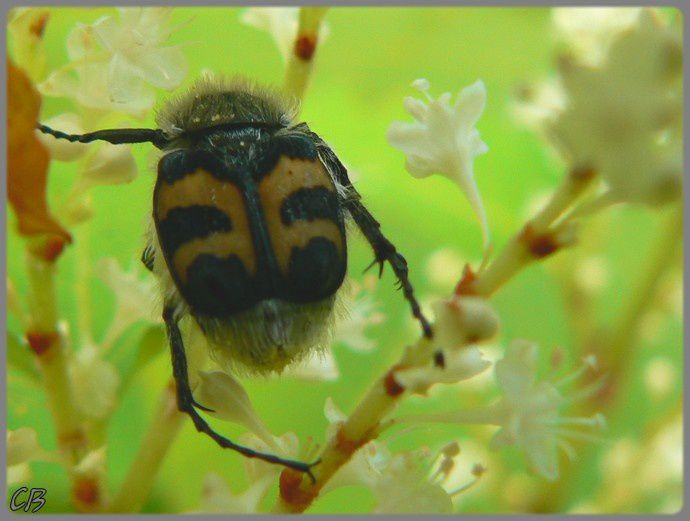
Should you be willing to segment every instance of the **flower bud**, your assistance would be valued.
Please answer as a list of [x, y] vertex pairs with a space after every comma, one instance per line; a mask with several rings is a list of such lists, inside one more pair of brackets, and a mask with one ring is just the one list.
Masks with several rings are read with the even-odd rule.
[[450, 299], [437, 301], [432, 306], [436, 315], [435, 332], [435, 341], [439, 348], [447, 350], [453, 349], [473, 343], [489, 339], [495, 335], [499, 326], [499, 320], [498, 316], [486, 299], [479, 297], [454, 295]]

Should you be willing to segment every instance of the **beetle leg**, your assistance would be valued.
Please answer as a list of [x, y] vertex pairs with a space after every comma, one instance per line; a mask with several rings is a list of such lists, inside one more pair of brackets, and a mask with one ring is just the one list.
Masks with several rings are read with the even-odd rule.
[[411, 307], [413, 315], [420, 323], [425, 337], [430, 338], [434, 335], [430, 324], [423, 314], [414, 294], [414, 289], [409, 280], [407, 263], [404, 257], [397, 251], [395, 247], [383, 234], [380, 229], [380, 225], [361, 202], [361, 198], [349, 179], [347, 170], [327, 144], [317, 135], [311, 131], [304, 125], [301, 130], [308, 133], [318, 143], [319, 156], [333, 176], [335, 181], [346, 189], [347, 195], [342, 198], [341, 203], [350, 213], [355, 222], [375, 252], [375, 260], [367, 269], [378, 263], [379, 267], [379, 276], [381, 276], [385, 261], [390, 264], [398, 280], [398, 284]]
[[223, 448], [231, 449], [249, 458], [257, 458], [267, 462], [281, 465], [307, 474], [315, 482], [311, 468], [320, 462], [318, 461], [310, 464], [282, 458], [272, 454], [263, 453], [235, 443], [215, 432], [199, 414], [195, 407], [204, 408], [195, 402], [189, 383], [186, 355], [180, 330], [172, 307], [166, 306], [163, 313], [163, 318], [166, 324], [171, 350], [173, 373], [176, 385], [178, 409], [190, 416], [197, 430], [207, 435]]
[[381, 275], [385, 261], [389, 263], [398, 280], [399, 286], [410, 305], [414, 316], [420, 323], [425, 337], [431, 338], [433, 334], [430, 324], [425, 317], [415, 296], [413, 287], [409, 279], [407, 263], [404, 257], [397, 251], [395, 247], [383, 234], [380, 229], [380, 225], [371, 214], [357, 198], [349, 198], [345, 204], [357, 225], [364, 235], [374, 251], [375, 260], [369, 267], [379, 263], [379, 275]]

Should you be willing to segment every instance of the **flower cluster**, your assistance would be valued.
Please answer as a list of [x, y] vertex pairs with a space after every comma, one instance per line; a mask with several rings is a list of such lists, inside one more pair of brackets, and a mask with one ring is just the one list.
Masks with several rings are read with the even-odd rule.
[[681, 84], [682, 42], [679, 28], [662, 20], [658, 14], [650, 9], [625, 9], [556, 9], [554, 20], [568, 50], [558, 60], [558, 82], [534, 87], [526, 92], [528, 100], [522, 111], [533, 124], [536, 119], [548, 138], [574, 167], [592, 169], [601, 175], [607, 186], [607, 198], [613, 202], [636, 202], [655, 205], [679, 198], [682, 175], [681, 127], [682, 111], [682, 88]]
[[[145, 116], [150, 112], [155, 98], [152, 87], [171, 89], [179, 85], [186, 74], [185, 60], [180, 48], [166, 44], [171, 32], [171, 8], [118, 9], [119, 16], [104, 16], [89, 25], [79, 24], [69, 35], [67, 41], [69, 63], [47, 74], [42, 36], [52, 10], [27, 8], [12, 11], [10, 25], [14, 60], [38, 86], [38, 93], [31, 84], [24, 89], [35, 93], [31, 110], [37, 110], [27, 121], [30, 134], [37, 141], [36, 150], [46, 154], [45, 175], [50, 160], [76, 163], [77, 175], [69, 193], [60, 203], [56, 212], [61, 225], [70, 230], [91, 218], [90, 190], [95, 186], [130, 182], [139, 174], [130, 147], [102, 143], [87, 145], [60, 140], [34, 130], [37, 120], [64, 132], [79, 134], [107, 126], [126, 125], [132, 116]], [[9, 483], [23, 482], [29, 478], [29, 464], [35, 460], [64, 464], [74, 481], [96, 487], [105, 470], [105, 442], [101, 436], [90, 436], [83, 433], [103, 430], [116, 409], [126, 384], [163, 346], [163, 332], [160, 322], [151, 316], [153, 287], [135, 271], [125, 272], [114, 259], [102, 259], [96, 269], [115, 296], [115, 311], [102, 338], [95, 339], [89, 311], [91, 303], [88, 297], [92, 279], [91, 269], [81, 269], [74, 290], [84, 318], [79, 318], [77, 331], [72, 331], [56, 316], [53, 296], [56, 251], [29, 258], [28, 264], [34, 291], [40, 293], [27, 298], [31, 310], [24, 316], [21, 303], [15, 302], [12, 308], [27, 331], [26, 337], [34, 352], [17, 340], [11, 365], [25, 368], [30, 385], [44, 385], [54, 403], [53, 415], [65, 414], [76, 438], [72, 452], [53, 453], [40, 449], [36, 432], [26, 426], [8, 433], [8, 444], [13, 448]], [[122, 340], [136, 322], [145, 324], [133, 365], [125, 376], [115, 361], [121, 354]], [[34, 170], [18, 185], [15, 175], [22, 172], [13, 164], [11, 190], [27, 192], [34, 209], [45, 199], [45, 183]], [[62, 113], [48, 119], [41, 117], [39, 92], [44, 96], [70, 98], [74, 104], [74, 111]], [[26, 229], [28, 209], [14, 203], [21, 233], [28, 235], [51, 230], [43, 226], [40, 230]], [[47, 344], [54, 352], [45, 360], [40, 358]], [[95, 492], [84, 496], [89, 501], [101, 501], [101, 497]], [[89, 241], [83, 230], [78, 237], [82, 243]], [[12, 200], [21, 201], [27, 197], [21, 193]], [[37, 155], [26, 148], [23, 156]], [[78, 248], [77, 256], [86, 254], [83, 248]], [[35, 369], [36, 361], [42, 367], [40, 374]], [[88, 259], [78, 259], [86, 268]], [[19, 118], [13, 106], [13, 117]], [[41, 186], [41, 194], [33, 186]]]

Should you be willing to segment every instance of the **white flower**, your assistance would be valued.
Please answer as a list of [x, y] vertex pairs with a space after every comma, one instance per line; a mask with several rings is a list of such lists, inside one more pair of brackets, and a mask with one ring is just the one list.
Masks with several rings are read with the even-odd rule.
[[598, 414], [591, 418], [575, 418], [561, 417], [560, 410], [575, 398], [569, 399], [562, 395], [559, 388], [572, 381], [588, 367], [592, 367], [595, 363], [593, 359], [587, 359], [581, 368], [558, 384], [536, 381], [537, 345], [526, 341], [514, 341], [509, 347], [504, 358], [495, 365], [495, 375], [504, 396], [497, 406], [501, 420], [502, 428], [494, 438], [493, 446], [515, 445], [524, 450], [530, 463], [536, 472], [551, 480], [558, 478], [558, 449], [564, 450], [570, 457], [574, 452], [564, 438], [587, 439], [587, 435], [571, 430], [567, 426], [581, 426], [593, 428], [604, 428], [604, 418]]
[[384, 468], [380, 480], [372, 487], [377, 502], [372, 513], [410, 514], [423, 513], [450, 514], [453, 509], [451, 496], [441, 485], [430, 478], [429, 457], [427, 451], [422, 450], [411, 452], [404, 452], [395, 455]]
[[558, 449], [562, 450], [571, 458], [574, 454], [572, 447], [566, 442], [566, 438], [591, 441], [596, 438], [570, 427], [595, 428], [604, 428], [604, 419], [600, 414], [587, 418], [561, 416], [561, 409], [568, 404], [588, 396], [596, 387], [592, 387], [570, 397], [564, 396], [561, 391], [565, 385], [572, 382], [595, 363], [594, 358], [587, 358], [581, 368], [556, 383], [536, 381], [537, 345], [526, 341], [514, 341], [509, 347], [504, 358], [495, 364], [495, 375], [503, 395], [499, 401], [487, 407], [454, 411], [446, 413], [419, 415], [399, 420], [410, 422], [430, 422], [496, 425], [500, 428], [491, 444], [493, 448], [509, 445], [514, 445], [524, 451], [534, 471], [546, 478], [552, 480], [558, 478]]
[[[457, 443], [449, 443], [435, 455], [426, 449], [407, 451], [392, 454], [386, 443], [380, 440], [371, 440], [355, 452], [351, 459], [341, 467], [325, 485], [322, 491], [322, 495], [341, 487], [356, 485], [363, 485], [372, 491], [377, 501], [373, 513], [448, 513], [452, 511], [452, 497], [465, 491], [476, 482], [479, 476], [473, 482], [450, 491], [447, 490], [451, 473], [455, 465], [454, 459], [460, 452]], [[329, 422], [327, 437], [332, 438], [347, 418], [337, 407], [332, 399], [328, 398], [325, 403], [324, 412]]]
[[481, 80], [461, 90], [454, 104], [450, 105], [451, 93], [444, 93], [435, 100], [428, 94], [429, 84], [427, 80], [417, 80], [412, 84], [426, 96], [428, 103], [412, 97], [405, 97], [404, 102], [405, 108], [415, 119], [415, 123], [393, 122], [389, 128], [387, 136], [391, 145], [403, 151], [407, 155], [406, 168], [413, 176], [421, 178], [436, 174], [446, 176], [455, 182], [463, 189], [482, 224], [485, 246], [489, 239], [488, 226], [484, 208], [474, 178], [474, 161], [475, 157], [488, 151], [488, 147], [481, 139], [478, 131], [475, 126], [484, 109], [486, 98], [486, 88]]
[[[277, 47], [284, 62], [288, 62], [288, 58], [292, 51], [298, 31], [299, 8], [295, 7], [253, 7], [245, 9], [241, 17], [241, 21], [245, 24], [267, 32], [271, 35]], [[329, 25], [324, 23], [321, 27], [319, 38], [323, 41], [329, 33]]]
[[492, 364], [483, 358], [479, 348], [469, 345], [491, 338], [497, 332], [499, 321], [497, 315], [486, 299], [478, 297], [462, 297], [455, 294], [448, 299], [435, 301], [432, 305], [435, 315], [433, 346], [435, 356], [442, 356], [442, 364], [435, 359], [424, 366], [413, 366], [395, 371], [395, 379], [402, 387], [414, 393], [425, 394], [434, 383], [454, 384], [471, 378], [485, 371]]
[[84, 345], [80, 350], [76, 351], [70, 359], [68, 368], [70, 383], [75, 403], [81, 414], [91, 419], [103, 419], [108, 417], [114, 410], [117, 404], [117, 392], [121, 381], [119, 373], [113, 364], [102, 357], [102, 350], [90, 345]]
[[220, 419], [240, 424], [248, 428], [267, 444], [273, 444], [273, 437], [254, 410], [249, 397], [244, 388], [239, 381], [227, 373], [219, 371], [208, 372], [199, 371], [199, 384], [194, 390], [194, 398], [199, 404], [212, 410], [208, 414]]
[[618, 35], [636, 23], [641, 12], [641, 8], [637, 7], [628, 8], [616, 7], [566, 7], [562, 8], [554, 8], [552, 12], [553, 23], [557, 31], [557, 35], [570, 49], [576, 56], [578, 60], [591, 65], [599, 65], [605, 60], [609, 47]]
[[71, 63], [53, 72], [39, 88], [44, 94], [54, 96], [65, 96], [73, 98], [80, 104], [89, 108], [112, 110], [142, 117], [153, 104], [155, 97], [150, 86], [171, 90], [181, 83], [188, 69], [182, 51], [176, 46], [164, 46], [172, 30], [170, 26], [171, 8], [119, 8], [120, 21], [111, 16], [102, 17], [90, 25], [79, 24], [68, 37], [68, 52]]

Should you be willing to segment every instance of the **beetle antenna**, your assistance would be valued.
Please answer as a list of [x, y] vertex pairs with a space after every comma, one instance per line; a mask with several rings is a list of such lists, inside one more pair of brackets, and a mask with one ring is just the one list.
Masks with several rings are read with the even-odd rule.
[[68, 134], [51, 128], [42, 124], [38, 124], [37, 129], [44, 133], [59, 139], [63, 139], [71, 142], [88, 143], [98, 140], [106, 141], [112, 144], [129, 144], [150, 142], [159, 149], [163, 148], [170, 142], [161, 129], [124, 128], [126, 129], [106, 129], [84, 134]]

